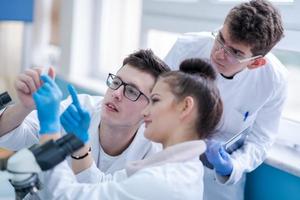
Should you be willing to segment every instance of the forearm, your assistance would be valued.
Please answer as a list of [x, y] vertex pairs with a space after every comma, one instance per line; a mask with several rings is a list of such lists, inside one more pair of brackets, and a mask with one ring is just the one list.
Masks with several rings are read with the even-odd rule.
[[75, 153], [71, 156], [80, 157], [88, 153], [89, 154], [85, 157], [81, 159], [77, 160], [73, 158], [72, 159], [72, 169], [75, 174], [77, 174], [92, 166], [93, 159], [90, 152], [89, 153], [90, 146], [88, 145], [86, 145], [79, 150], [75, 152], [73, 152]]
[[6, 134], [10, 131], [14, 129], [19, 126], [30, 112], [32, 112], [33, 109], [29, 109], [18, 103], [8, 107], [2, 114], [0, 117], [0, 137]]

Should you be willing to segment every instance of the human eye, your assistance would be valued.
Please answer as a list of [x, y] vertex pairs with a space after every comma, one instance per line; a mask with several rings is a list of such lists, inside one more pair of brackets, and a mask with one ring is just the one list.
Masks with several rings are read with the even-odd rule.
[[116, 77], [112, 79], [111, 84], [114, 86], [118, 86], [122, 84], [122, 82], [118, 77], [117, 79]]
[[236, 57], [239, 58], [243, 58], [242, 53], [241, 55], [240, 51], [234, 49], [230, 49], [231, 53]]
[[160, 99], [156, 97], [152, 97], [150, 100], [151, 104], [154, 104], [160, 101]]
[[130, 95], [133, 96], [138, 96], [140, 92], [139, 90], [133, 87], [128, 85], [126, 88], [126, 92]]

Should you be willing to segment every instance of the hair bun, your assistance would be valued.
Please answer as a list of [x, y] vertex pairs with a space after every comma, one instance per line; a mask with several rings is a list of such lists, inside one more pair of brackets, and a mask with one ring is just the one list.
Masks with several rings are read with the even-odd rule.
[[212, 65], [205, 61], [199, 58], [191, 58], [183, 61], [182, 62], [179, 67], [180, 71], [185, 72], [183, 73], [193, 74], [201, 76], [205, 78], [209, 78], [210, 79], [215, 80], [217, 76], [217, 74], [215, 70], [212, 66]]

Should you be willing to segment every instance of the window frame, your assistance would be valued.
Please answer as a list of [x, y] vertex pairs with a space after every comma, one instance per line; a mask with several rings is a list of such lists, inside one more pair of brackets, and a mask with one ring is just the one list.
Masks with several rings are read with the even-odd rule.
[[[171, 24], [176, 24], [176, 20], [183, 21], [187, 21], [183, 23], [178, 22], [182, 28], [179, 32], [185, 32], [206, 30], [213, 26], [210, 24], [222, 25], [224, 18], [229, 11], [238, 1], [223, 2], [219, 0], [199, 0], [195, 2], [172, 2], [171, 5], [169, 1], [149, 0], [144, 0], [143, 3], [142, 30], [141, 28], [141, 43], [144, 48], [147, 29], [153, 29], [164, 30], [177, 33], [178, 29]], [[300, 41], [297, 37], [300, 33], [300, 20], [296, 20], [300, 18], [300, 1], [295, 1], [292, 3], [274, 2], [275, 6], [279, 8], [283, 18], [286, 31], [285, 36], [282, 40], [276, 47], [276, 48], [300, 52]], [[164, 22], [166, 19], [171, 26], [167, 27]], [[214, 12], [206, 12], [212, 8], [213, 8]], [[189, 13], [185, 11], [189, 9]], [[214, 14], [218, 12], [218, 16]], [[194, 26], [191, 24], [195, 23]]]

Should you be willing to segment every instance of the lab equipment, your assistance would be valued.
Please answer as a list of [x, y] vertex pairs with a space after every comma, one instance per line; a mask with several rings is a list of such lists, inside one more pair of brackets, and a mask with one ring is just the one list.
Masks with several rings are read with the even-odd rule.
[[244, 130], [240, 132], [235, 135], [230, 139], [223, 144], [223, 146], [226, 152], [230, 154], [234, 151], [241, 147], [244, 143], [244, 142], [248, 135], [251, 129], [251, 127], [249, 127]]
[[34, 194], [41, 188], [41, 184], [38, 177], [39, 172], [48, 170], [54, 167], [65, 159], [66, 157], [82, 147], [85, 144], [73, 134], [68, 134], [63, 137], [55, 141], [51, 140], [42, 145], [35, 145], [27, 149], [28, 148], [23, 149], [8, 157], [4, 158], [0, 158], [0, 172], [8, 174], [8, 178], [15, 190], [16, 195], [16, 199], [22, 199], [29, 193]]
[[[251, 127], [247, 127], [247, 128], [236, 134], [231, 138], [228, 140], [222, 145], [226, 152], [230, 154], [239, 148], [243, 145], [245, 140], [248, 136], [249, 133], [251, 129]], [[199, 157], [202, 162], [204, 166], [209, 167], [207, 168], [212, 169], [214, 168], [213, 166], [208, 160], [205, 154], [203, 154]]]
[[4, 92], [0, 94], [0, 116], [1, 114], [5, 109], [6, 106], [11, 102], [11, 98], [9, 94], [7, 93], [9, 92]]

